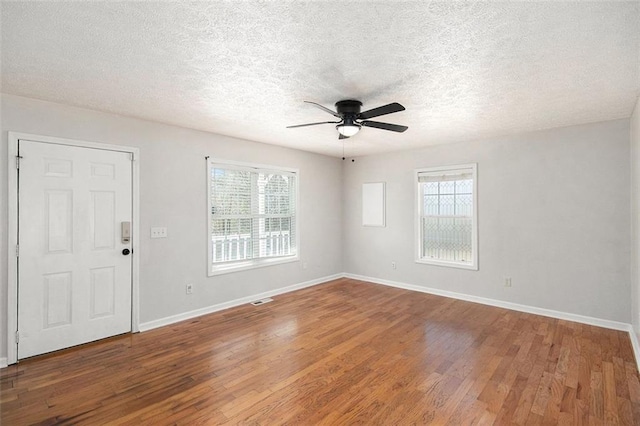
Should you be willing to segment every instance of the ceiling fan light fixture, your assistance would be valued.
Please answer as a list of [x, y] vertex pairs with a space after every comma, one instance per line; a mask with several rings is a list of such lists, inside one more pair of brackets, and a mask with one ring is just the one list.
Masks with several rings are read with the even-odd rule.
[[361, 126], [355, 123], [344, 123], [336, 126], [337, 131], [342, 135], [346, 137], [350, 137], [353, 136], [358, 133], [361, 127]]

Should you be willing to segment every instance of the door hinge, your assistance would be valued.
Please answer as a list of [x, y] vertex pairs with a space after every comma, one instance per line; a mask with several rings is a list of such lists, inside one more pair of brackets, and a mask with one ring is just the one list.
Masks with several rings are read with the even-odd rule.
[[131, 161], [134, 161], [135, 159], [134, 153], [132, 152], [130, 152], [130, 157]]
[[19, 244], [17, 244], [16, 247], [16, 257], [19, 257]]
[[19, 331], [16, 331], [15, 334], [15, 343], [18, 344], [19, 342]]
[[20, 159], [24, 157], [18, 155], [17, 157], [16, 155], [16, 168], [19, 169], [20, 169]]

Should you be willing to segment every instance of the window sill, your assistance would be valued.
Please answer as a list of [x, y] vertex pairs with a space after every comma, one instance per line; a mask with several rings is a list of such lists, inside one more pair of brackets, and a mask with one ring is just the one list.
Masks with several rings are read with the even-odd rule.
[[415, 260], [416, 263], [427, 264], [436, 266], [440, 266], [460, 269], [473, 270], [479, 270], [477, 262], [475, 262], [473, 264], [454, 262], [450, 261], [434, 260], [420, 258]]
[[220, 265], [211, 266], [208, 273], [208, 276], [213, 276], [225, 274], [247, 270], [259, 268], [281, 264], [295, 262], [299, 261], [299, 255], [280, 258], [268, 258], [249, 261], [243, 261]]

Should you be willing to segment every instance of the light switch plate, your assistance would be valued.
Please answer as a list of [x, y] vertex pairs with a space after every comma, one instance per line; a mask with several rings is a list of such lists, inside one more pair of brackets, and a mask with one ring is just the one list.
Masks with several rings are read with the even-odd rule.
[[165, 227], [152, 227], [151, 230], [151, 238], [166, 238], [167, 236], [167, 228]]

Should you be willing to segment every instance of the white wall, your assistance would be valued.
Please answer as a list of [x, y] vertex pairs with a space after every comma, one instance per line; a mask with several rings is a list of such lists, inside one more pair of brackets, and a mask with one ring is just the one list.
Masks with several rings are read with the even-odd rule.
[[[615, 321], [630, 323], [630, 210], [629, 119], [569, 127], [497, 139], [436, 146], [428, 148], [360, 158], [344, 164], [343, 215], [345, 271], [349, 273], [531, 306]], [[471, 163], [478, 162], [479, 230], [479, 272], [414, 263], [414, 215], [415, 207], [413, 173], [414, 168]], [[361, 222], [361, 202], [362, 182], [386, 182], [387, 227], [383, 228], [362, 227]], [[512, 277], [512, 288], [504, 288], [504, 277]], [[397, 264], [396, 271], [391, 268], [391, 261]]]
[[[635, 149], [631, 160], [629, 128], [631, 123], [633, 147], [640, 146], [640, 106], [631, 119], [562, 128], [509, 137], [440, 146], [360, 158], [354, 162], [135, 119], [7, 95], [1, 95], [0, 204], [0, 358], [6, 356], [7, 237], [6, 232], [7, 190], [7, 130], [139, 147], [141, 155], [141, 300], [141, 322], [147, 322], [310, 280], [345, 272], [610, 320], [632, 322], [640, 329], [638, 251], [634, 257], [633, 288], [630, 281], [631, 221], [631, 163], [640, 169], [640, 153]], [[236, 160], [300, 168], [301, 180], [301, 262], [207, 278], [206, 273], [206, 232], [205, 155]], [[480, 271], [468, 271], [414, 263], [414, 193], [413, 172], [414, 168], [478, 162]], [[378, 181], [387, 182], [386, 228], [361, 227], [361, 184]], [[168, 226], [169, 238], [152, 240], [148, 236], [150, 226]], [[633, 206], [640, 211], [640, 178], [636, 173]], [[640, 224], [635, 213], [633, 237], [640, 241]], [[186, 296], [184, 284], [194, 282], [196, 295]], [[512, 277], [513, 288], [503, 287], [504, 276]], [[397, 269], [392, 271], [390, 262], [397, 262]], [[629, 294], [635, 301], [632, 309]]]
[[[141, 245], [136, 252], [140, 254], [140, 319], [143, 323], [252, 295], [324, 277], [342, 272], [341, 225], [341, 202], [342, 164], [340, 159], [135, 119], [2, 94], [1, 101], [2, 121], [1, 125], [2, 145], [0, 152], [0, 209], [2, 226], [0, 232], [0, 358], [6, 357], [7, 243], [6, 227], [7, 199], [7, 131], [13, 131], [96, 142], [133, 146], [140, 148], [140, 207]], [[300, 247], [301, 261], [207, 278], [206, 172], [205, 159], [206, 155], [218, 158], [296, 168], [300, 169]], [[149, 233], [151, 226], [167, 226], [169, 238], [150, 240]], [[185, 294], [185, 283], [195, 283], [195, 294], [189, 297]], [[308, 264], [307, 269], [302, 268], [303, 261]]]
[[632, 325], [637, 336], [640, 337], [640, 97], [636, 103], [630, 124], [631, 154], [631, 169], [632, 173], [631, 182], [631, 240], [632, 244], [631, 265], [631, 279]]

